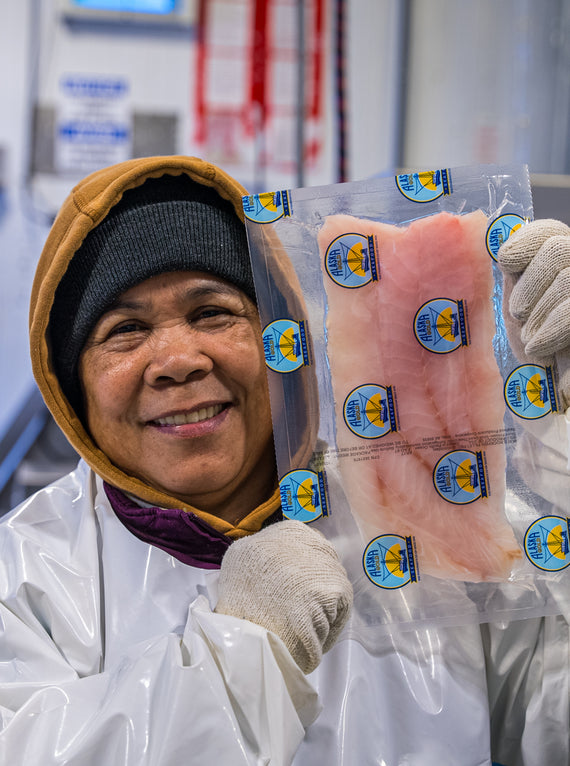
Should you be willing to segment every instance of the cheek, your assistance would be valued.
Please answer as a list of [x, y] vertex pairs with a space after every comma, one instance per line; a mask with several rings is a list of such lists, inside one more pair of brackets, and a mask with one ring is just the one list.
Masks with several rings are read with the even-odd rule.
[[259, 430], [266, 434], [272, 431], [272, 424], [268, 381], [264, 355], [262, 349], [260, 349], [254, 361], [252, 358], [245, 372], [250, 385], [251, 400], [252, 408]]
[[81, 380], [83, 395], [88, 423], [91, 429], [100, 423], [114, 418], [117, 414], [124, 411], [132, 394], [133, 386], [133, 375], [132, 364], [106, 365], [103, 360], [87, 358], [81, 368]]
[[268, 385], [264, 353], [260, 334], [250, 331], [248, 334], [228, 346], [224, 353], [225, 361], [222, 365], [231, 378], [238, 382], [246, 393], [248, 404], [248, 410], [252, 413], [258, 410], [260, 418], [265, 417], [265, 413], [269, 410], [269, 398]]

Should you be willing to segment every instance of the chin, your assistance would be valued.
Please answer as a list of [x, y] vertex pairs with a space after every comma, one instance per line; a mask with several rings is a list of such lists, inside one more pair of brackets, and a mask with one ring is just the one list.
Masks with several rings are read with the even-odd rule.
[[172, 482], [152, 483], [155, 488], [187, 504], [198, 508], [202, 508], [202, 501], [209, 497], [213, 498], [219, 495], [223, 495], [225, 483], [213, 481], [213, 477], [210, 474], [207, 479], [202, 483], [190, 482], [184, 482], [173, 480]]

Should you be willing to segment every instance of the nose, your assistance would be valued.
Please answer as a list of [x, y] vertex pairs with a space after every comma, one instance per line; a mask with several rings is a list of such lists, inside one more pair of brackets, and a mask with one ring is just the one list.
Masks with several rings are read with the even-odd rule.
[[188, 326], [183, 327], [177, 326], [162, 329], [156, 333], [150, 346], [150, 352], [144, 375], [144, 379], [147, 384], [153, 386], [167, 385], [173, 383], [183, 383], [194, 377], [200, 377], [213, 370], [214, 362], [200, 333], [194, 331]]

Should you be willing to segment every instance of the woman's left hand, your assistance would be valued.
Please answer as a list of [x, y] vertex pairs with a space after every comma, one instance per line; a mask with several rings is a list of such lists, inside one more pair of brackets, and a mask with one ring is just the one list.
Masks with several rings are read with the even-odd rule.
[[[505, 275], [505, 293], [508, 298], [508, 312], [511, 316], [504, 319], [511, 324], [510, 340], [514, 345], [520, 340], [527, 359], [546, 364], [556, 363], [558, 375], [558, 387], [567, 408], [570, 404], [570, 228], [562, 222], [551, 219], [543, 219], [529, 223], [511, 235], [498, 252], [498, 263]], [[514, 338], [512, 329], [513, 319], [520, 337]]]

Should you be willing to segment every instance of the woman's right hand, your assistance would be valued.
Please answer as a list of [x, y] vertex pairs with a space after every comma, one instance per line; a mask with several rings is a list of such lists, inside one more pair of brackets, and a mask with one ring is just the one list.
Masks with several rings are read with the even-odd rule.
[[215, 611], [251, 621], [277, 634], [285, 644], [303, 673], [309, 673], [317, 667], [324, 653], [332, 647], [349, 617], [353, 599], [352, 586], [332, 544], [321, 533], [298, 521], [287, 520], [275, 523], [257, 533], [233, 542], [222, 560], [219, 584], [219, 599]]

